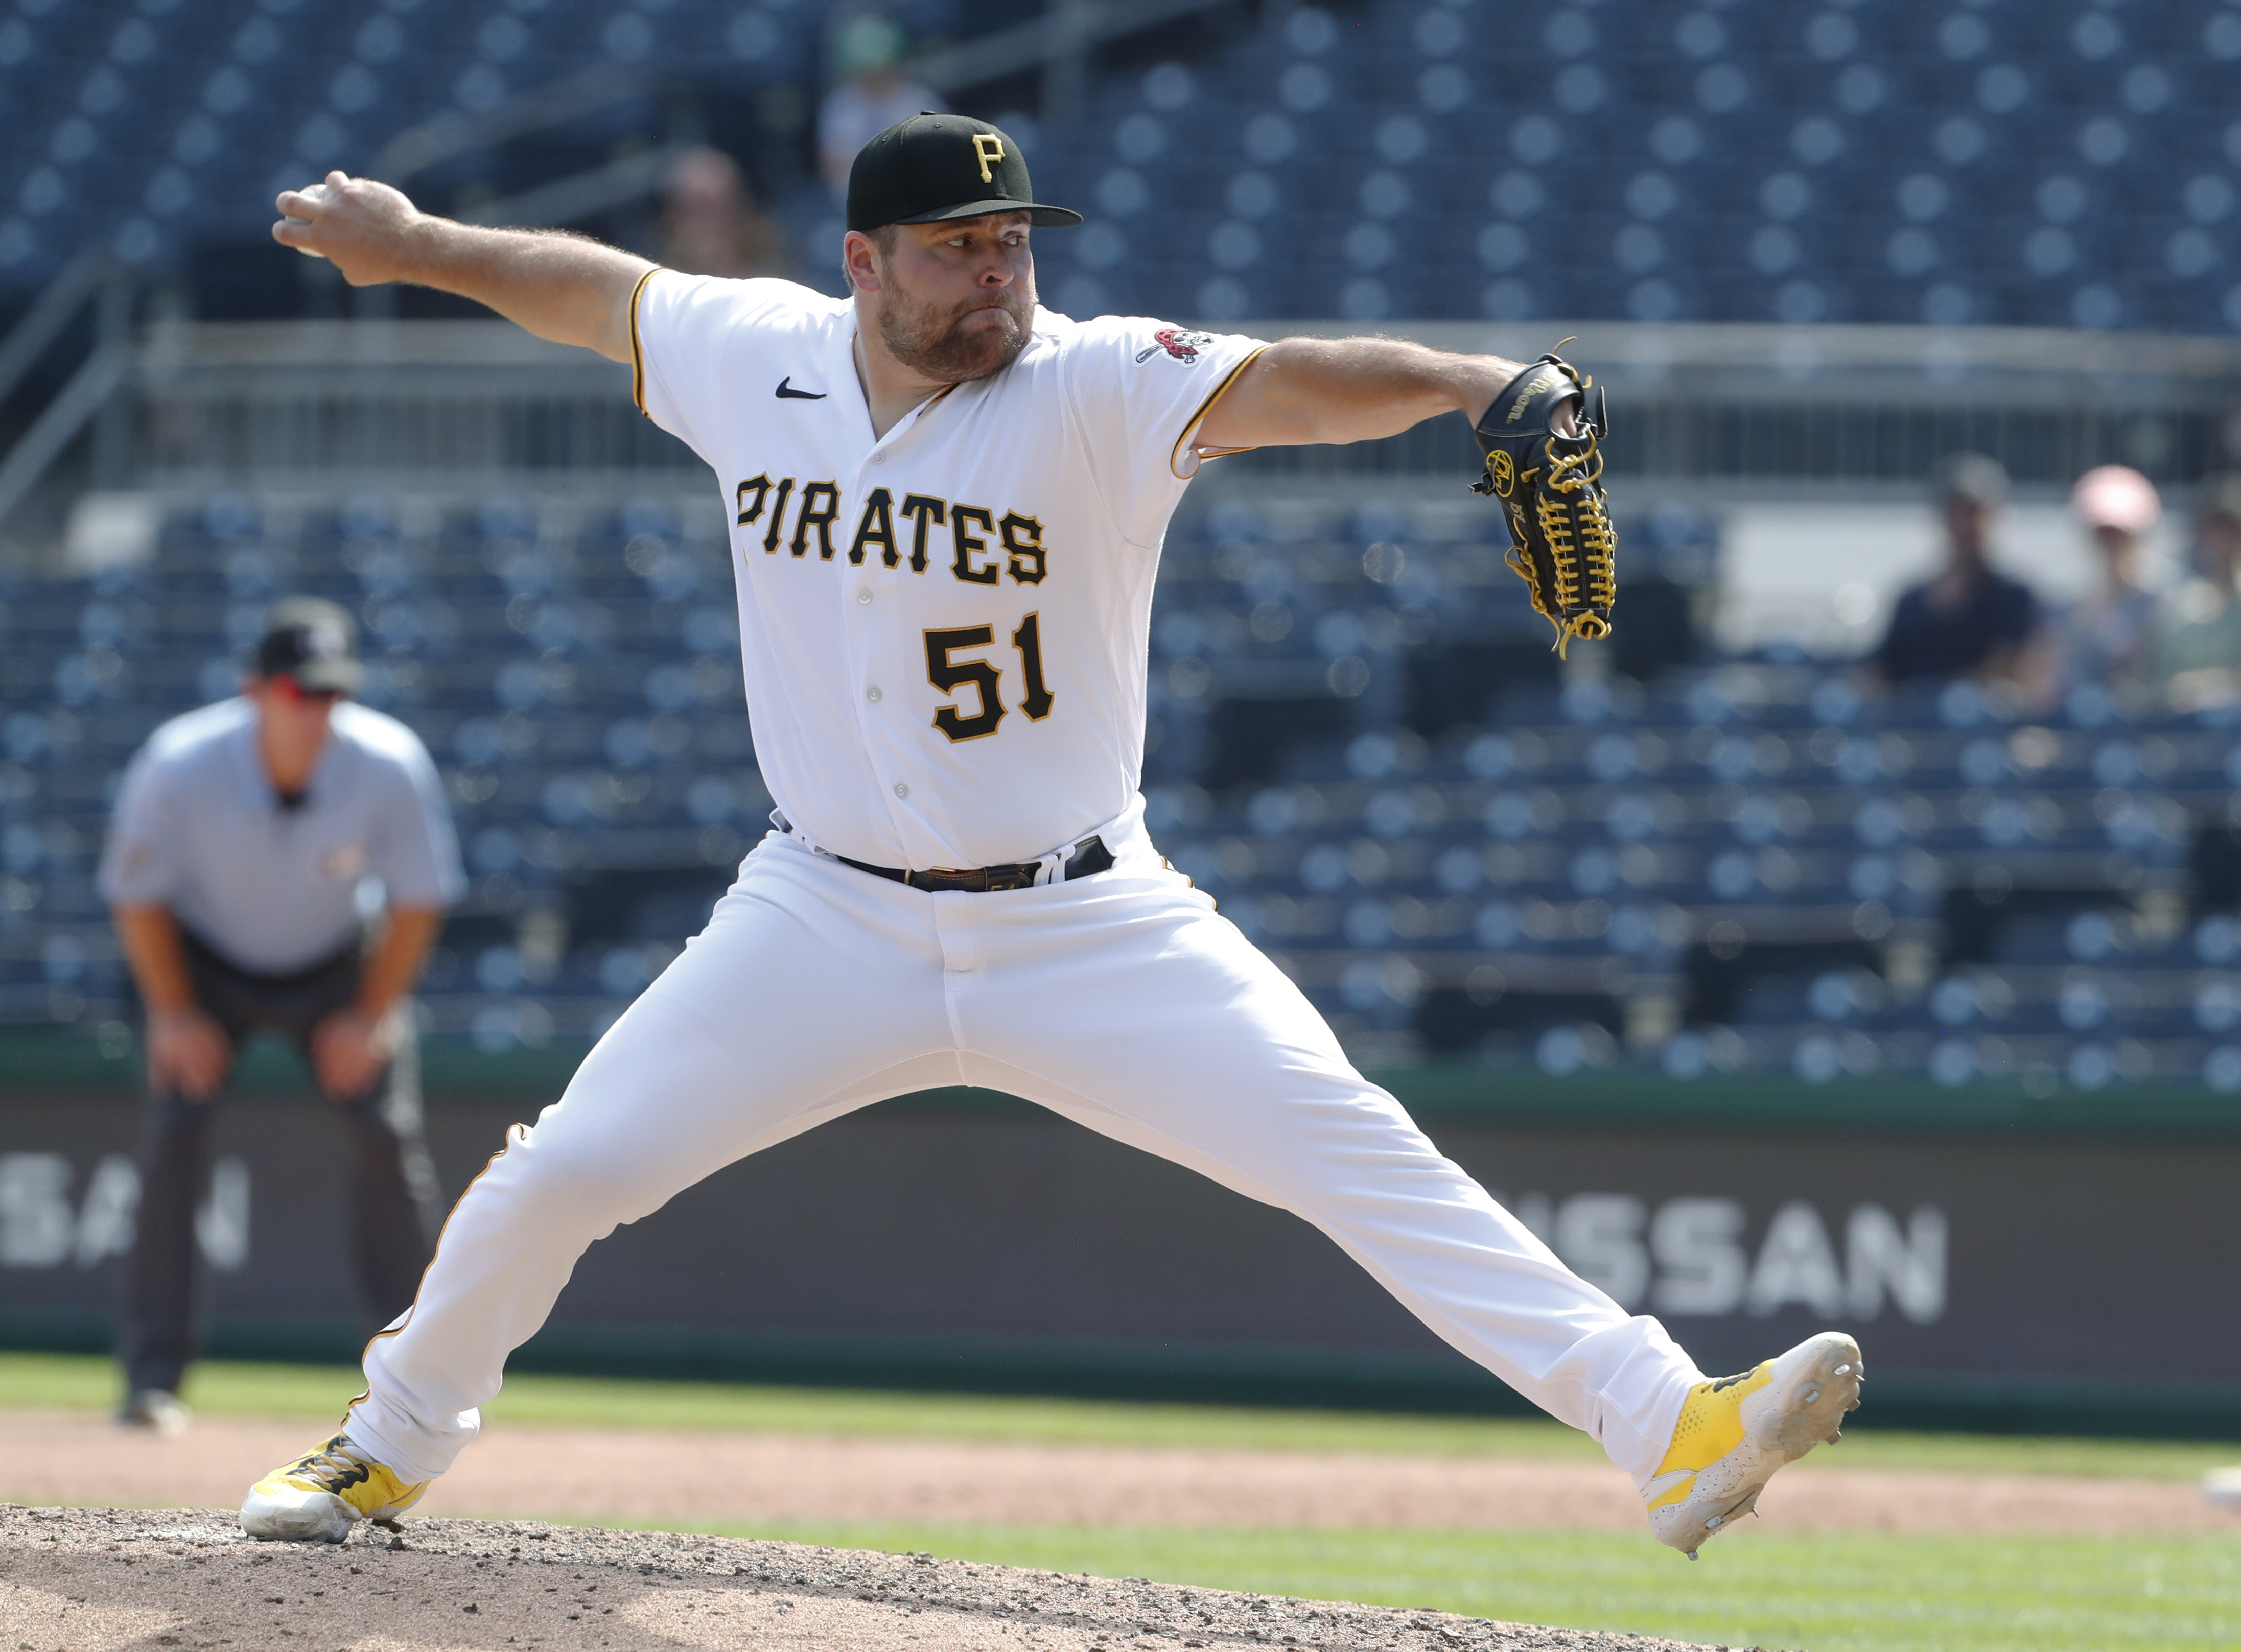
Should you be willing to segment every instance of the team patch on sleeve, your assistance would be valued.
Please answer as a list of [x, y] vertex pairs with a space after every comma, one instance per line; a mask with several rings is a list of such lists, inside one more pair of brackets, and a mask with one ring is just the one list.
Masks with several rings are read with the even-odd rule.
[[1134, 359], [1139, 366], [1162, 351], [1171, 358], [1186, 365], [1197, 365], [1200, 346], [1213, 343], [1214, 335], [1173, 327], [1162, 327], [1154, 332], [1152, 344], [1136, 353]]

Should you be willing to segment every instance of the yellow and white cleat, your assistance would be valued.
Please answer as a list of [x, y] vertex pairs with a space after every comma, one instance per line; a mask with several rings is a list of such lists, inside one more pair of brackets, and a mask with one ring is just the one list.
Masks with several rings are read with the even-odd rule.
[[430, 1482], [405, 1483], [391, 1470], [369, 1458], [343, 1434], [337, 1434], [311, 1454], [276, 1470], [253, 1485], [240, 1510], [241, 1526], [249, 1535], [263, 1540], [345, 1542], [351, 1526], [362, 1518], [387, 1522], [418, 1502]]
[[1700, 1545], [1739, 1516], [1750, 1511], [1775, 1471], [1802, 1457], [1816, 1444], [1838, 1439], [1843, 1415], [1858, 1407], [1863, 1365], [1856, 1342], [1848, 1334], [1826, 1331], [1746, 1373], [1701, 1383], [1689, 1390], [1667, 1455], [1642, 1494], [1654, 1535], [1694, 1560]]

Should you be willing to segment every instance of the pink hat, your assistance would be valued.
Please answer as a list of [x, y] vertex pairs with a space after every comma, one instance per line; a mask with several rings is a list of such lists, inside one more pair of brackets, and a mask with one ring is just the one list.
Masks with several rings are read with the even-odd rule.
[[2070, 501], [2073, 509], [2089, 527], [2112, 527], [2133, 535], [2144, 533], [2158, 521], [2161, 509], [2159, 497], [2153, 485], [2138, 472], [2125, 466], [2109, 465], [2092, 469], [2077, 479]]

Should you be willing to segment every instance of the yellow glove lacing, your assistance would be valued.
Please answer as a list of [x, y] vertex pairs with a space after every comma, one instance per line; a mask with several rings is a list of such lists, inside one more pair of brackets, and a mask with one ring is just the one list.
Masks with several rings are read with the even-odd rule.
[[[1556, 631], [1555, 652], [1566, 659], [1569, 639], [1601, 640], [1610, 633], [1606, 612], [1616, 602], [1615, 555], [1616, 534], [1602, 493], [1596, 488], [1603, 465], [1595, 436], [1590, 431], [1578, 451], [1558, 455], [1550, 444], [1546, 482], [1535, 492], [1537, 522], [1549, 547], [1555, 592], [1544, 595], [1515, 522], [1507, 565], [1527, 583], [1533, 607], [1550, 621]], [[1521, 478], [1521, 486], [1531, 487], [1533, 476]]]

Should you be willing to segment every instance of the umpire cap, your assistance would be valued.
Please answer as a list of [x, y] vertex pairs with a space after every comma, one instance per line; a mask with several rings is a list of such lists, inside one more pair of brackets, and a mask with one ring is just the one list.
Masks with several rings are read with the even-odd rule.
[[846, 228], [866, 232], [886, 224], [930, 223], [1023, 210], [1039, 227], [1079, 225], [1082, 215], [1068, 209], [1035, 202], [1027, 168], [1016, 144], [997, 127], [966, 116], [927, 112], [900, 121], [867, 141], [852, 165], [846, 203]]
[[277, 602], [267, 615], [266, 630], [257, 651], [256, 671], [262, 677], [290, 676], [305, 689], [353, 692], [363, 680], [364, 667], [354, 653], [356, 626], [348, 612], [335, 603], [314, 597], [291, 596]]

